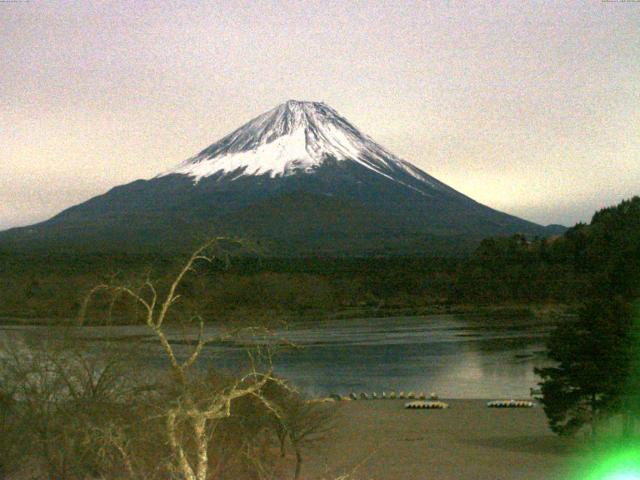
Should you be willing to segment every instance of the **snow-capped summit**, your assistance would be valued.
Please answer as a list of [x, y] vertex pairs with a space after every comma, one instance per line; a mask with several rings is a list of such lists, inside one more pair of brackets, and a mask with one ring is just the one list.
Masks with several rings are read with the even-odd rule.
[[332, 108], [324, 103], [290, 100], [255, 118], [164, 175], [181, 174], [193, 177], [196, 182], [203, 178], [218, 174], [235, 178], [246, 175], [268, 175], [272, 178], [302, 172], [311, 173], [327, 160], [356, 162], [370, 170], [391, 179], [397, 170], [402, 170], [414, 177], [429, 182], [428, 177], [411, 164], [396, 157], [360, 131]]

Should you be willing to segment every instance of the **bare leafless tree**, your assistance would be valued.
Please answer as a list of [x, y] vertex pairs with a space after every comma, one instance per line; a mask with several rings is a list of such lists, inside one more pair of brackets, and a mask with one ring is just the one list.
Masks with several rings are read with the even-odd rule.
[[3, 459], [9, 470], [24, 470], [25, 466], [39, 464], [45, 478], [86, 478], [87, 472], [97, 471], [100, 461], [93, 448], [93, 432], [105, 422], [112, 420], [122, 399], [128, 396], [128, 389], [132, 386], [126, 360], [121, 349], [116, 355], [108, 346], [94, 347], [90, 355], [87, 344], [76, 341], [65, 328], [42, 338], [33, 338], [27, 343], [12, 337], [2, 345], [0, 363], [0, 383], [4, 390], [4, 403], [10, 414], [1, 425], [3, 439], [12, 450], [3, 452]]
[[[184, 480], [205, 480], [209, 479], [210, 463], [209, 454], [217, 425], [222, 420], [231, 416], [233, 402], [245, 397], [255, 398], [277, 418], [282, 413], [263, 392], [263, 387], [269, 382], [277, 383], [286, 388], [286, 384], [274, 376], [269, 361], [262, 372], [258, 367], [259, 362], [251, 361], [249, 372], [218, 389], [208, 388], [197, 374], [192, 375], [192, 369], [209, 339], [205, 338], [205, 320], [200, 314], [193, 314], [189, 320], [197, 324], [197, 338], [186, 358], [179, 358], [168, 338], [165, 327], [173, 307], [180, 298], [179, 289], [186, 276], [201, 262], [211, 263], [216, 260], [228, 261], [220, 244], [228, 239], [215, 238], [201, 246], [193, 252], [170, 283], [165, 294], [161, 296], [154, 284], [148, 277], [137, 289], [127, 285], [105, 283], [94, 286], [86, 297], [80, 313], [80, 323], [85, 324], [88, 308], [95, 295], [102, 291], [111, 293], [113, 303], [119, 296], [126, 296], [142, 307], [144, 322], [158, 341], [169, 361], [174, 384], [172, 392], [159, 415], [164, 419], [164, 433], [171, 452], [167, 467], [173, 478]], [[106, 436], [121, 457], [131, 477], [141, 476], [134, 471], [136, 451], [131, 451], [122, 432], [110, 431]]]
[[295, 456], [294, 476], [296, 480], [300, 477], [303, 461], [303, 454], [304, 450], [325, 439], [334, 427], [334, 419], [335, 409], [333, 403], [326, 403], [307, 399], [301, 394], [290, 388], [284, 388], [279, 384], [269, 382], [263, 390], [268, 397], [272, 399], [279, 413], [278, 417], [273, 415], [272, 420], [280, 445], [281, 457], [285, 456], [287, 442], [291, 447]]

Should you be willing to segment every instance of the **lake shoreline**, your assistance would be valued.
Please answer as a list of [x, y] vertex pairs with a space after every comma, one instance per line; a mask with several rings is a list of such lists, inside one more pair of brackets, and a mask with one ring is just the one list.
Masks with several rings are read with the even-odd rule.
[[[274, 312], [269, 315], [285, 321], [302, 320], [300, 321], [347, 320], [376, 318], [411, 317], [444, 314], [454, 314], [514, 316], [545, 318], [554, 318], [575, 314], [577, 306], [564, 304], [514, 303], [496, 305], [478, 304], [436, 304], [425, 307], [356, 307], [333, 312], [320, 311], [290, 312]], [[78, 321], [76, 316], [67, 317], [43, 318], [28, 316], [0, 315], [0, 326], [17, 325], [27, 326], [60, 325], [72, 325]], [[110, 325], [136, 325], [139, 323], [129, 323], [120, 319], [115, 319]], [[224, 323], [226, 320], [212, 320], [210, 324]], [[259, 315], [264, 313], [259, 311], [254, 314]]]

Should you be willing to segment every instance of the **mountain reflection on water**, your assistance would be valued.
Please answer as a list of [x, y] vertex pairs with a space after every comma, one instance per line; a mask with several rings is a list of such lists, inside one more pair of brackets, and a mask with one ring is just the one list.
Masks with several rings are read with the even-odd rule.
[[[554, 326], [532, 318], [461, 315], [430, 315], [425, 316], [316, 321], [301, 321], [290, 324], [286, 330], [276, 330], [274, 337], [292, 342], [297, 348], [280, 350], [273, 359], [275, 372], [291, 381], [300, 389], [312, 395], [325, 395], [331, 393], [399, 391], [434, 392], [444, 398], [460, 398], [529, 397], [531, 387], [536, 387], [538, 380], [532, 368], [545, 364], [544, 338]], [[115, 326], [111, 327], [85, 327], [81, 336], [95, 340], [110, 338], [135, 338], [144, 341], [143, 363], [149, 366], [160, 366], [164, 359], [154, 339], [146, 334], [145, 326]], [[247, 361], [244, 347], [230, 342], [210, 343], [203, 351], [201, 365], [234, 370]], [[0, 336], [11, 334], [24, 336], [52, 334], [46, 327], [5, 326], [0, 329]], [[189, 346], [177, 343], [176, 351], [185, 356]], [[207, 336], [213, 337], [220, 332], [215, 326], [207, 327]], [[184, 334], [175, 330], [169, 335], [174, 339], [183, 338]], [[266, 337], [256, 337], [255, 342], [271, 341]]]

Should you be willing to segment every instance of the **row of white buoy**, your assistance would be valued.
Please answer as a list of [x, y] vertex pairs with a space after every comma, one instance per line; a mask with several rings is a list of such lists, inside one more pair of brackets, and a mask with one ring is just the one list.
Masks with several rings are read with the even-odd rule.
[[[396, 394], [396, 391], [388, 392], [383, 391], [379, 397], [376, 392], [370, 393], [363, 392], [358, 395], [357, 393], [353, 392], [350, 393], [348, 398], [352, 400], [359, 400], [394, 399], [412, 399], [427, 400], [427, 395], [423, 392], [418, 393], [411, 391], [406, 393], [402, 391]], [[436, 400], [439, 398], [437, 394], [432, 393], [428, 396], [430, 400]], [[336, 395], [331, 395], [332, 398], [340, 398]]]
[[[530, 408], [534, 407], [534, 403], [530, 401], [518, 400], [495, 400], [487, 403], [487, 407], [492, 408]], [[404, 407], [408, 409], [443, 409], [448, 408], [448, 404], [440, 401], [414, 401], [405, 403]]]
[[530, 408], [534, 407], [534, 403], [530, 401], [518, 400], [495, 400], [487, 403], [487, 407], [492, 408]]
[[444, 409], [448, 408], [448, 404], [441, 401], [413, 401], [405, 403], [404, 407], [407, 409]]
[[[382, 392], [379, 397], [376, 392], [370, 393], [363, 392], [359, 394], [352, 392], [347, 397], [333, 394], [326, 400], [336, 401], [343, 400], [366, 400], [389, 399], [407, 399], [415, 401], [405, 403], [405, 408], [410, 409], [441, 409], [448, 408], [449, 404], [439, 401], [439, 397], [434, 393], [429, 394], [429, 401], [427, 401], [427, 395], [423, 392], [418, 393], [412, 392], [406, 393], [402, 391], [397, 393], [393, 392]], [[524, 400], [495, 400], [487, 402], [486, 406], [490, 408], [531, 408], [535, 406], [535, 402]]]

